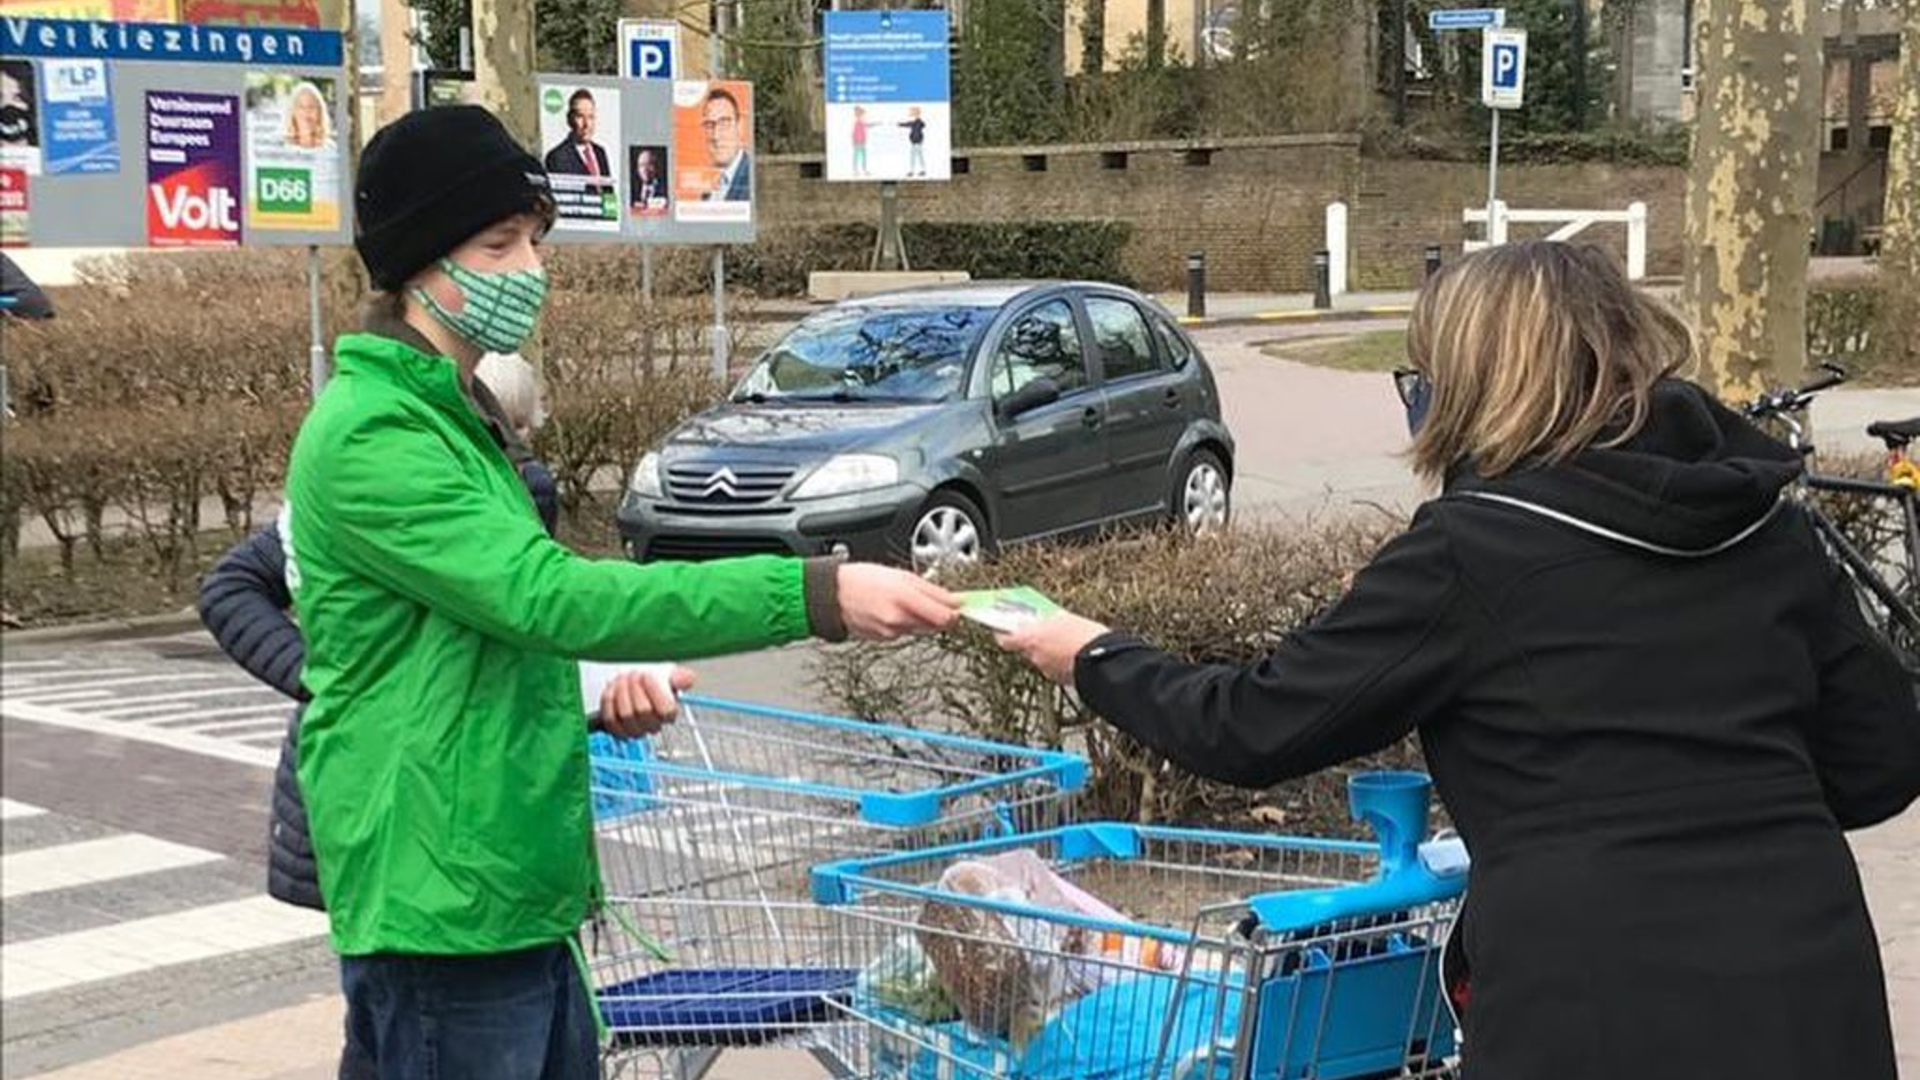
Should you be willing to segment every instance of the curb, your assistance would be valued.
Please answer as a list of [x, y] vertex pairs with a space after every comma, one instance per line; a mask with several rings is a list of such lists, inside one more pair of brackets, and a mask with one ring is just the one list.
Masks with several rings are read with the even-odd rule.
[[32, 644], [95, 640], [103, 641], [167, 636], [199, 629], [201, 624], [196, 610], [190, 606], [173, 613], [81, 623], [75, 623], [6, 631], [0, 634], [0, 647], [15, 644]]
[[1408, 317], [1412, 311], [1411, 305], [1381, 305], [1358, 308], [1323, 310], [1316, 309], [1258, 312], [1245, 315], [1196, 318], [1184, 315], [1176, 316], [1176, 320], [1182, 327], [1213, 328], [1259, 325], [1276, 322], [1305, 323], [1395, 319]]

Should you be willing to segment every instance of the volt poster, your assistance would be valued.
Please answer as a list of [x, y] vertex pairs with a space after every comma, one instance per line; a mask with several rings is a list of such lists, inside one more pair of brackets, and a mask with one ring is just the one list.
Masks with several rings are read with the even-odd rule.
[[241, 100], [238, 96], [151, 90], [146, 94], [147, 220], [150, 247], [239, 247], [242, 239]]

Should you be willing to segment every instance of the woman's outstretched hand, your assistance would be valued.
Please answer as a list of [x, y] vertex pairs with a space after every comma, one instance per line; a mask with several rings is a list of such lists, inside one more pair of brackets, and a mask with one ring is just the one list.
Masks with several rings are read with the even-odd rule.
[[996, 639], [1003, 648], [1022, 655], [1050, 680], [1067, 687], [1073, 687], [1075, 660], [1088, 644], [1110, 631], [1106, 626], [1070, 613], [1065, 613], [1036, 622], [1014, 632], [997, 634]]

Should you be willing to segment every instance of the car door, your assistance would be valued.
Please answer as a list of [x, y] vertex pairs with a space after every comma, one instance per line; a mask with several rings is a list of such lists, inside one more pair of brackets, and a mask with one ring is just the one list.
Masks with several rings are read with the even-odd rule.
[[[994, 489], [1000, 520], [994, 524], [1001, 539], [1022, 539], [1089, 525], [1104, 516], [1101, 478], [1107, 468], [1105, 401], [1093, 380], [1072, 300], [1062, 294], [1036, 302], [1012, 315], [987, 354], [994, 440], [985, 457], [983, 472]], [[1060, 399], [1016, 416], [1003, 416], [999, 405], [1027, 384], [1042, 378], [1053, 380], [1061, 389]]]
[[1093, 354], [1097, 358], [1107, 410], [1107, 444], [1110, 470], [1104, 510], [1109, 517], [1130, 516], [1156, 512], [1167, 505], [1170, 460], [1185, 428], [1190, 391], [1183, 376], [1172, 368], [1152, 327], [1150, 314], [1133, 301], [1119, 295], [1094, 293], [1083, 298]]

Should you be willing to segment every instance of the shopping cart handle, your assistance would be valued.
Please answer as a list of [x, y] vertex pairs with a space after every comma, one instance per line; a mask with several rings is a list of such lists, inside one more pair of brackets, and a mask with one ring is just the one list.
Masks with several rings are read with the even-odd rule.
[[1344, 920], [1385, 915], [1457, 898], [1464, 894], [1467, 878], [1465, 873], [1438, 875], [1417, 864], [1403, 868], [1392, 875], [1364, 884], [1266, 894], [1252, 898], [1248, 905], [1264, 930], [1270, 933], [1296, 932]]

